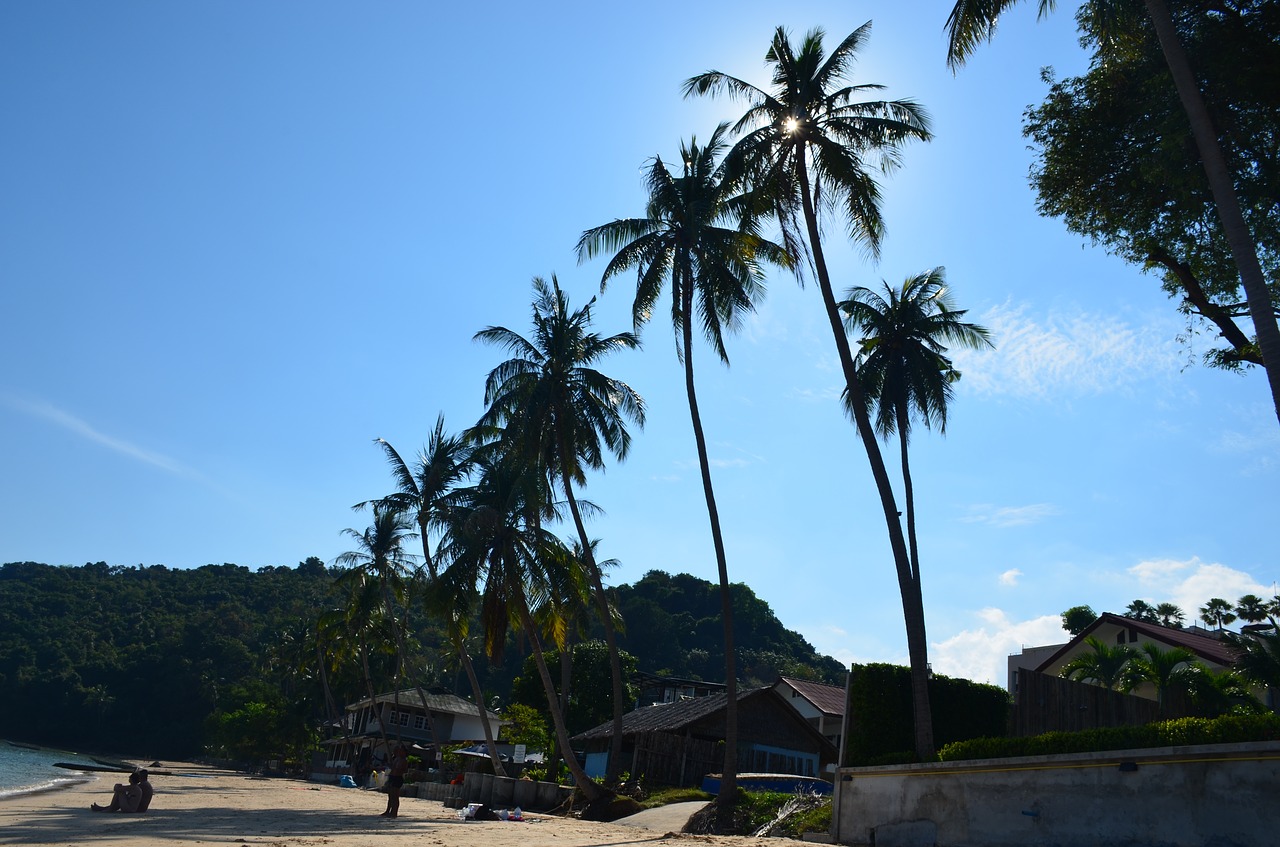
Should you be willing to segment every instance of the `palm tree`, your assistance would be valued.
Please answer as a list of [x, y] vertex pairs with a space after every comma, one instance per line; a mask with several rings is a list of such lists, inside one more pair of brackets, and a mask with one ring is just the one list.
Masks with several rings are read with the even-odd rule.
[[1273, 629], [1265, 632], [1252, 632], [1247, 635], [1226, 632], [1223, 636], [1237, 654], [1234, 670], [1244, 681], [1266, 688], [1268, 705], [1274, 708], [1277, 704], [1276, 696], [1280, 689], [1280, 631]]
[[1158, 623], [1166, 627], [1182, 629], [1185, 619], [1185, 614], [1180, 607], [1175, 604], [1167, 602], [1163, 602], [1154, 607], [1154, 614]]
[[1157, 622], [1157, 617], [1156, 608], [1149, 603], [1140, 599], [1136, 599], [1129, 604], [1126, 608], [1125, 616], [1135, 620], [1152, 623]]
[[[463, 493], [460, 506], [451, 516], [451, 525], [440, 557], [449, 564], [440, 571], [440, 579], [448, 594], [465, 597], [469, 591], [478, 591], [486, 651], [492, 660], [499, 661], [512, 623], [519, 627], [532, 648], [553, 720], [557, 741], [578, 786], [591, 804], [607, 795], [603, 788], [588, 777], [574, 757], [554, 686], [544, 658], [540, 633], [548, 629], [546, 616], [541, 628], [535, 623], [534, 614], [550, 598], [584, 590], [585, 580], [556, 538], [541, 526], [541, 518], [548, 513], [544, 474], [524, 461], [521, 452], [495, 450], [477, 460], [479, 480]], [[550, 630], [558, 644], [563, 644], [563, 628], [552, 623]]]
[[1264, 713], [1268, 711], [1251, 691], [1247, 680], [1234, 670], [1213, 671], [1202, 665], [1191, 678], [1188, 689], [1196, 717], [1217, 717], [1229, 714], [1247, 715]]
[[761, 237], [750, 220], [741, 221], [747, 200], [737, 194], [717, 159], [724, 150], [727, 127], [721, 123], [704, 146], [693, 138], [679, 150], [683, 168], [677, 177], [658, 156], [647, 172], [648, 201], [645, 218], [620, 219], [584, 232], [576, 246], [580, 262], [607, 251], [613, 254], [602, 276], [602, 290], [614, 276], [635, 269], [637, 284], [632, 313], [636, 330], [649, 320], [666, 282], [670, 280], [672, 322], [677, 334], [677, 354], [683, 364], [686, 390], [717, 565], [725, 646], [725, 679], [727, 698], [725, 725], [725, 759], [718, 803], [731, 807], [737, 797], [737, 689], [733, 634], [733, 607], [725, 551], [694, 379], [693, 326], [696, 315], [705, 337], [722, 362], [728, 364], [723, 330], [735, 328], [763, 291], [761, 261], [790, 266], [790, 255], [780, 246]]
[[[1190, 64], [1168, 5], [1164, 0], [1143, 0], [1188, 120], [1223, 228], [1241, 278], [1271, 391], [1276, 414], [1280, 420], [1280, 327], [1251, 233], [1242, 215], [1232, 175], [1198, 81]], [[979, 43], [992, 37], [1000, 15], [1018, 0], [957, 0], [947, 21], [949, 36], [948, 64], [955, 70], [972, 53]], [[1104, 0], [1090, 0], [1091, 13], [1111, 24], [1124, 10], [1121, 4]], [[1039, 12], [1042, 17], [1055, 6], [1054, 0], [1039, 0]]]
[[612, 352], [639, 348], [640, 342], [632, 332], [603, 337], [590, 331], [592, 301], [570, 313], [568, 300], [553, 274], [550, 287], [542, 278], [534, 278], [533, 333], [531, 341], [502, 326], [491, 326], [477, 333], [474, 338], [506, 348], [514, 356], [491, 371], [486, 382], [485, 399], [488, 408], [480, 422], [480, 427], [505, 427], [507, 435], [562, 487], [577, 532], [582, 564], [591, 583], [596, 607], [603, 626], [612, 670], [613, 733], [607, 769], [608, 780], [614, 783], [621, 768], [624, 702], [624, 687], [615, 631], [603, 582], [574, 491], [574, 484], [585, 484], [585, 469], [602, 469], [606, 451], [623, 460], [631, 443], [626, 421], [644, 426], [644, 400], [630, 386], [597, 371], [591, 366]]
[[1120, 685], [1124, 691], [1131, 692], [1144, 684], [1151, 684], [1161, 711], [1165, 713], [1168, 693], [1174, 690], [1190, 690], [1195, 684], [1196, 675], [1205, 669], [1194, 653], [1184, 647], [1176, 647], [1163, 651], [1153, 642], [1142, 644], [1126, 665]]
[[[443, 525], [455, 489], [468, 475], [471, 448], [466, 438], [446, 433], [444, 415], [440, 414], [424, 448], [410, 466], [390, 443], [380, 438], [374, 441], [383, 451], [396, 484], [396, 490], [377, 502], [386, 507], [398, 509], [413, 517], [418, 525], [428, 586], [424, 599], [430, 609], [430, 583], [437, 577], [437, 568], [430, 549], [429, 535], [432, 530]], [[471, 684], [473, 699], [477, 706], [487, 749], [496, 775], [506, 776], [481, 691], [465, 645], [465, 636], [456, 638], [450, 629], [451, 640]], [[450, 627], [465, 627], [465, 620], [452, 613], [458, 606], [451, 601], [443, 607], [431, 610], [445, 619]], [[424, 690], [417, 685], [418, 694], [425, 707], [427, 702]], [[431, 710], [427, 708], [426, 713], [432, 724], [433, 742], [435, 733]]]
[[[345, 612], [346, 622], [355, 636], [367, 693], [373, 710], [377, 704], [369, 655], [400, 643], [401, 628], [397, 619], [397, 609], [404, 605], [406, 588], [405, 573], [412, 565], [412, 556], [403, 551], [403, 543], [413, 537], [411, 520], [404, 512], [394, 507], [375, 504], [373, 508], [373, 524], [362, 532], [347, 527], [342, 533], [356, 540], [356, 549], [340, 554], [335, 560], [335, 565], [348, 569], [337, 577], [336, 584], [347, 590], [349, 599]], [[398, 678], [400, 665], [398, 661], [392, 674]], [[382, 731], [384, 745], [387, 741], [384, 727]]]
[[1233, 610], [1233, 605], [1227, 600], [1220, 598], [1211, 598], [1206, 604], [1199, 609], [1200, 619], [1211, 626], [1216, 626], [1220, 632], [1227, 625], [1235, 621], [1237, 617]]
[[722, 93], [749, 101], [748, 109], [733, 129], [744, 134], [726, 158], [731, 175], [748, 181], [781, 224], [785, 242], [797, 251], [804, 245], [816, 277], [841, 364], [851, 411], [879, 493], [893, 553], [903, 605], [912, 677], [916, 755], [922, 760], [932, 759], [934, 750], [928, 694], [928, 662], [923, 605], [914, 588], [919, 579], [912, 569], [891, 484], [857, 377], [855, 364], [831, 282], [823, 248], [819, 215], [821, 209], [836, 210], [846, 219], [851, 237], [875, 256], [884, 232], [879, 187], [863, 156], [876, 156], [880, 171], [889, 171], [898, 163], [901, 147], [911, 140], [931, 138], [926, 112], [913, 101], [857, 101], [862, 93], [881, 89], [875, 84], [844, 85], [856, 54], [870, 33], [870, 22], [852, 32], [826, 57], [822, 29], [811, 30], [796, 49], [783, 28], [777, 29], [765, 58], [772, 69], [772, 89], [768, 91], [716, 70], [690, 78], [684, 85], [685, 96]]
[[1113, 646], [1107, 644], [1094, 636], [1087, 636], [1085, 642], [1092, 649], [1093, 653], [1081, 653], [1063, 666], [1059, 675], [1065, 678], [1084, 681], [1115, 690], [1123, 680], [1126, 666], [1135, 654], [1133, 649], [1123, 645]]
[[1239, 619], [1248, 623], [1260, 623], [1268, 618], [1267, 603], [1256, 595], [1246, 594], [1238, 599], [1234, 611]]
[[913, 591], [921, 596], [920, 571], [916, 533], [913, 487], [908, 460], [908, 445], [912, 416], [916, 416], [930, 429], [936, 423], [939, 432], [945, 434], [947, 412], [959, 374], [946, 354], [946, 342], [974, 349], [990, 344], [986, 328], [960, 320], [967, 311], [955, 309], [949, 300], [944, 268], [938, 267], [906, 279], [899, 291], [884, 283], [884, 297], [867, 287], [854, 287], [839, 306], [846, 316], [846, 328], [862, 333], [857, 370], [865, 402], [875, 408], [875, 430], [885, 439], [896, 433], [899, 437], [911, 570], [914, 578]]

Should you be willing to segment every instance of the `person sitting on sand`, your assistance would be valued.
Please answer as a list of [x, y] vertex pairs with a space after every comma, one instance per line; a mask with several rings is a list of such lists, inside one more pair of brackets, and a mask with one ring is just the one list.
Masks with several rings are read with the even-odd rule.
[[139, 769], [130, 774], [129, 784], [116, 784], [113, 789], [113, 796], [109, 805], [103, 806], [93, 802], [91, 809], [97, 812], [124, 812], [129, 813], [144, 812], [149, 805], [153, 792], [152, 787], [149, 782], [149, 775], [147, 770]]
[[407, 750], [402, 742], [396, 747], [391, 759], [389, 776], [386, 781], [386, 791], [388, 796], [387, 809], [380, 816], [396, 818], [398, 814], [401, 789], [404, 783], [404, 776], [408, 769]]

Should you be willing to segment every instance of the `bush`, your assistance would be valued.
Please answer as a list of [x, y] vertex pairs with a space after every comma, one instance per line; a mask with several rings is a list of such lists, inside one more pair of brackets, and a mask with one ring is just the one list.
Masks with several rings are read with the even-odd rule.
[[1217, 718], [1182, 718], [1139, 726], [1103, 728], [1076, 732], [1052, 732], [1025, 738], [980, 738], [946, 744], [939, 752], [940, 760], [947, 761], [1096, 752], [1115, 750], [1280, 740], [1280, 714], [1261, 715], [1230, 715]]

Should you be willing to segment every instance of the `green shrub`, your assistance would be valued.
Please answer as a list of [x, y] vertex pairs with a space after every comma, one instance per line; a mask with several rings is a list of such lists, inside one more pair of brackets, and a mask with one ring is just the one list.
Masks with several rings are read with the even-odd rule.
[[1280, 740], [1280, 714], [1261, 715], [1230, 715], [1217, 718], [1183, 718], [1137, 726], [1103, 728], [1074, 732], [1051, 732], [1024, 738], [978, 738], [946, 744], [939, 752], [940, 760], [947, 761], [1096, 752], [1116, 750], [1275, 740]]

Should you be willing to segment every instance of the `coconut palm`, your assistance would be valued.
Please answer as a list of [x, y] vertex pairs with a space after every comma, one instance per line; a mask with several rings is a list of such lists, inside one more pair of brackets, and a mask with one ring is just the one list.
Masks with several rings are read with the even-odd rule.
[[[1268, 379], [1276, 414], [1280, 420], [1280, 327], [1251, 233], [1243, 217], [1231, 172], [1199, 83], [1190, 64], [1168, 5], [1164, 0], [1144, 0], [1146, 11], [1167, 63], [1203, 164], [1212, 196], [1241, 279]], [[1018, 0], [957, 0], [946, 24], [949, 36], [948, 63], [953, 69], [963, 63], [979, 43], [992, 37], [1000, 15]], [[1127, 11], [1123, 3], [1091, 0], [1088, 12], [1111, 27]], [[1039, 12], [1042, 17], [1055, 6], [1054, 0], [1039, 0]]]
[[477, 461], [478, 482], [461, 493], [460, 504], [450, 517], [450, 528], [439, 555], [447, 565], [440, 570], [440, 582], [447, 594], [465, 597], [470, 590], [479, 594], [480, 616], [486, 650], [491, 659], [499, 662], [511, 624], [519, 626], [532, 649], [553, 719], [557, 741], [576, 783], [590, 803], [605, 797], [605, 790], [585, 774], [573, 754], [554, 686], [543, 655], [542, 634], [549, 629], [558, 645], [563, 643], [563, 629], [542, 616], [542, 628], [535, 621], [535, 612], [551, 597], [560, 597], [570, 592], [582, 593], [587, 582], [559, 541], [542, 527], [542, 517], [548, 514], [544, 473], [523, 461], [524, 455], [516, 450], [489, 451]]
[[[455, 490], [468, 475], [471, 447], [466, 438], [446, 433], [444, 415], [440, 414], [424, 448], [419, 452], [411, 467], [388, 441], [380, 438], [374, 441], [383, 451], [396, 484], [396, 490], [377, 502], [385, 507], [396, 508], [413, 517], [418, 526], [427, 578], [433, 582], [437, 575], [436, 563], [431, 553], [429, 538], [431, 531], [443, 525]], [[465, 645], [465, 620], [452, 612], [461, 606], [452, 599], [442, 608], [431, 608], [432, 593], [422, 595], [430, 610], [443, 618], [449, 627], [463, 627], [464, 633], [458, 637], [450, 629], [450, 639], [471, 684], [473, 699], [477, 706], [487, 749], [496, 774], [506, 776], [484, 704], [484, 698]], [[425, 691], [418, 685], [418, 697], [426, 704]], [[435, 733], [431, 710], [427, 709], [428, 720], [432, 720], [433, 741]]]
[[715, 70], [691, 78], [684, 85], [685, 96], [725, 94], [748, 101], [747, 111], [733, 129], [743, 135], [725, 159], [732, 176], [744, 179], [781, 225], [784, 241], [794, 250], [806, 249], [835, 342], [856, 427], [870, 465], [884, 513], [902, 597], [912, 680], [916, 753], [923, 761], [933, 758], [932, 724], [928, 699], [928, 663], [924, 615], [891, 484], [857, 378], [854, 359], [831, 282], [821, 236], [820, 212], [835, 212], [844, 218], [851, 237], [875, 256], [885, 232], [875, 171], [889, 171], [898, 164], [901, 148], [909, 141], [930, 139], [927, 115], [914, 101], [858, 100], [866, 93], [883, 88], [873, 84], [845, 85], [857, 52], [870, 34], [869, 22], [848, 35], [827, 57], [821, 28], [810, 31], [798, 46], [793, 46], [785, 29], [777, 29], [765, 58], [773, 73], [769, 91]]
[[1149, 603], [1140, 599], [1136, 599], [1126, 607], [1125, 616], [1135, 620], [1153, 623], [1157, 622], [1157, 617], [1156, 608]]
[[1236, 615], [1239, 619], [1248, 623], [1260, 623], [1268, 618], [1267, 604], [1261, 597], [1251, 594], [1246, 594], [1239, 598], [1234, 609]]
[[549, 286], [542, 278], [534, 278], [533, 333], [530, 341], [506, 327], [492, 326], [477, 333], [474, 338], [506, 348], [514, 355], [491, 371], [486, 381], [485, 402], [488, 406], [479, 426], [506, 428], [506, 435], [562, 488], [578, 537], [582, 564], [591, 582], [595, 604], [603, 626], [612, 670], [613, 731], [607, 777], [613, 783], [621, 769], [622, 718], [624, 711], [624, 687], [616, 637], [603, 582], [574, 491], [575, 484], [586, 484], [585, 469], [602, 469], [606, 452], [624, 460], [630, 444], [627, 420], [644, 426], [644, 399], [627, 384], [596, 371], [592, 365], [612, 352], [639, 348], [637, 336], [628, 332], [604, 337], [590, 331], [592, 301], [573, 312], [554, 275]]
[[602, 276], [602, 290], [614, 276], [634, 269], [638, 286], [633, 303], [633, 321], [637, 330], [649, 319], [666, 283], [670, 281], [672, 322], [677, 334], [677, 354], [684, 367], [685, 384], [717, 565], [725, 646], [725, 679], [727, 698], [721, 802], [730, 806], [736, 801], [737, 747], [737, 709], [732, 600], [725, 551], [694, 379], [693, 325], [699, 321], [703, 335], [724, 364], [728, 364], [723, 332], [734, 329], [763, 291], [761, 261], [789, 267], [792, 258], [782, 247], [761, 237], [750, 220], [742, 221], [741, 214], [747, 202], [725, 178], [724, 166], [716, 161], [725, 149], [727, 127], [722, 123], [703, 146], [694, 138], [680, 147], [682, 169], [677, 177], [658, 156], [647, 171], [648, 204], [644, 218], [620, 219], [584, 232], [576, 246], [580, 262], [604, 252], [613, 254]]
[[914, 592], [921, 593], [913, 488], [908, 456], [908, 445], [912, 418], [917, 416], [924, 425], [945, 434], [948, 408], [960, 373], [946, 355], [948, 343], [974, 349], [990, 345], [986, 328], [961, 320], [967, 311], [955, 309], [949, 299], [944, 269], [940, 267], [907, 278], [899, 290], [884, 284], [884, 296], [861, 285], [850, 290], [845, 301], [839, 304], [849, 331], [861, 333], [857, 372], [864, 400], [875, 413], [875, 430], [886, 439], [896, 433], [899, 439], [907, 529]]
[[1211, 598], [1206, 604], [1199, 609], [1200, 619], [1211, 626], [1215, 626], [1220, 631], [1227, 625], [1235, 621], [1237, 617], [1232, 604], [1227, 600], [1220, 598]]
[[1180, 647], [1163, 650], [1155, 643], [1149, 642], [1141, 645], [1126, 665], [1120, 683], [1122, 689], [1129, 692], [1145, 684], [1152, 685], [1161, 711], [1165, 712], [1168, 693], [1175, 690], [1189, 691], [1195, 684], [1196, 675], [1204, 670], [1204, 666], [1198, 661], [1196, 655], [1188, 649]]
[[1234, 670], [1214, 671], [1201, 665], [1189, 680], [1188, 691], [1190, 695], [1195, 716], [1204, 717], [1217, 717], [1229, 714], [1246, 715], [1267, 713], [1268, 709], [1252, 694], [1247, 680]]
[[1060, 676], [1092, 683], [1114, 690], [1121, 684], [1126, 666], [1135, 654], [1133, 649], [1123, 645], [1113, 646], [1107, 644], [1094, 636], [1087, 636], [1085, 642], [1094, 652], [1080, 654], [1064, 665], [1060, 672]]

